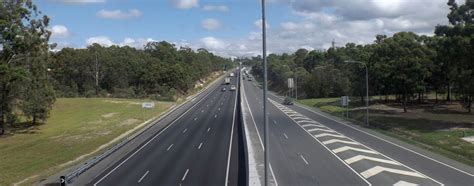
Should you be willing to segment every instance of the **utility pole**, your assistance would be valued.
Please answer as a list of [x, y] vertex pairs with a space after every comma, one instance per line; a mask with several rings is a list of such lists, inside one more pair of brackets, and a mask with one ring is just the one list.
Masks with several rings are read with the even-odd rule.
[[367, 64], [359, 61], [347, 60], [343, 62], [350, 63], [356, 63], [361, 64], [365, 67], [366, 89], [366, 125], [369, 126], [370, 126], [369, 123], [369, 91], [368, 74], [368, 69]]
[[266, 29], [265, 8], [265, 0], [261, 0], [262, 5], [262, 44], [263, 66], [264, 77], [263, 88], [263, 104], [264, 126], [264, 161], [265, 171], [264, 182], [266, 186], [268, 185], [268, 181], [269, 165], [269, 136], [267, 108], [267, 61], [266, 40]]

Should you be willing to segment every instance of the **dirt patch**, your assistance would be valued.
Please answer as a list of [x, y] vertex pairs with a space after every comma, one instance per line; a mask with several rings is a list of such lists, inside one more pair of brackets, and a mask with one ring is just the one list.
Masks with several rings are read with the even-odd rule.
[[110, 118], [119, 113], [108, 113], [101, 116], [105, 118]]
[[140, 120], [132, 118], [125, 120], [120, 123], [119, 126], [131, 125], [136, 123], [140, 121]]
[[111, 133], [111, 131], [107, 130], [105, 131], [100, 131], [94, 133], [97, 135], [107, 135]]
[[97, 125], [103, 123], [103, 122], [100, 118], [99, 120], [91, 121], [87, 122], [88, 124]]
[[141, 105], [141, 104], [140, 102], [128, 101], [112, 100], [104, 100], [104, 102], [111, 103], [120, 104], [124, 104], [137, 105]]

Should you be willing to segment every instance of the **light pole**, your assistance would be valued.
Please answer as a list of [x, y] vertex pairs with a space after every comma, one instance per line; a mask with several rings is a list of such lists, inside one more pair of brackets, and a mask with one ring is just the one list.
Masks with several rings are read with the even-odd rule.
[[267, 100], [267, 58], [266, 53], [267, 55], [266, 46], [266, 29], [265, 8], [265, 0], [261, 0], [262, 12], [262, 44], [263, 66], [264, 77], [263, 88], [263, 104], [264, 126], [264, 161], [265, 171], [264, 181], [265, 185], [268, 185], [268, 179], [269, 161], [269, 136], [268, 125], [267, 106], [266, 108]]
[[368, 74], [368, 69], [367, 64], [359, 61], [350, 60], [346, 60], [345, 63], [354, 63], [361, 64], [365, 67], [366, 75], [366, 125], [369, 126], [370, 126], [369, 123], [369, 91]]

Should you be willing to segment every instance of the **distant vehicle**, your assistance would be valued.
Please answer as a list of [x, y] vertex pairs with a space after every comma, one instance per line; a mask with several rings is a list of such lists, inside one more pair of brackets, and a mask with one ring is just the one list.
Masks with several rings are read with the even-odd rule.
[[230, 89], [231, 91], [235, 91], [236, 90], [236, 86], [235, 85], [231, 85]]
[[293, 98], [287, 97], [286, 97], [283, 102], [284, 105], [293, 105], [294, 103], [293, 102]]
[[221, 89], [222, 92], [225, 92], [226, 90], [225, 86], [224, 88]]
[[248, 81], [252, 81], [252, 78], [248, 78]]
[[231, 78], [230, 77], [226, 77], [224, 81], [226, 85], [227, 84], [230, 84]]
[[234, 77], [235, 74], [234, 73], [230, 73], [229, 77], [230, 75], [230, 77]]

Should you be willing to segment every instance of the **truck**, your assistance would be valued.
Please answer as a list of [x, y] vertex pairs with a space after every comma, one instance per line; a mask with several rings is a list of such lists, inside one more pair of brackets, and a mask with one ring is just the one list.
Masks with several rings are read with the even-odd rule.
[[225, 84], [230, 84], [231, 77], [230, 79], [230, 77], [226, 77], [224, 81]]

